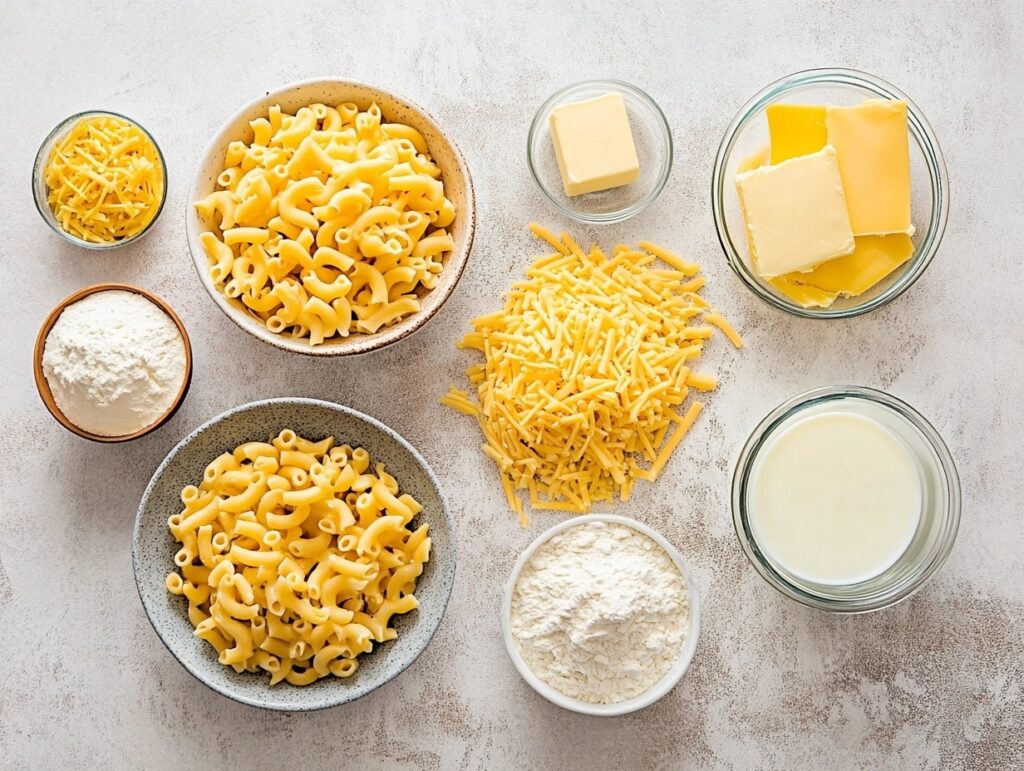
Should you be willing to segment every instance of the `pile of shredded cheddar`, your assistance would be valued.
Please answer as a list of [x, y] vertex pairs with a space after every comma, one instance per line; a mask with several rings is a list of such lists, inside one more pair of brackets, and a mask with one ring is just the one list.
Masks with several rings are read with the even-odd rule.
[[148, 226], [160, 207], [165, 183], [162, 164], [155, 144], [143, 130], [125, 119], [109, 115], [98, 115], [80, 119], [65, 137], [56, 142], [44, 171], [49, 205], [60, 226], [69, 234], [92, 243], [111, 243], [135, 236]]
[[[700, 267], [648, 242], [640, 242], [638, 250], [619, 244], [608, 257], [595, 245], [586, 253], [567, 232], [558, 237], [537, 224], [529, 225], [534, 234], [548, 242], [556, 251], [540, 258], [527, 270], [527, 279], [514, 284], [501, 311], [477, 318], [458, 347], [480, 350], [486, 359], [466, 370], [479, 399], [453, 387], [441, 403], [477, 418], [486, 441], [483, 451], [497, 463], [508, 502], [524, 526], [529, 522], [518, 491], [527, 491], [532, 508], [585, 512], [597, 501], [629, 498], [636, 479], [654, 481], [704, 406], [694, 399], [682, 409], [692, 391], [711, 391], [718, 385], [715, 376], [692, 369], [716, 326], [739, 348], [743, 341], [723, 317], [698, 295], [706, 280], [697, 275]], [[659, 258], [668, 268], [654, 265]]]

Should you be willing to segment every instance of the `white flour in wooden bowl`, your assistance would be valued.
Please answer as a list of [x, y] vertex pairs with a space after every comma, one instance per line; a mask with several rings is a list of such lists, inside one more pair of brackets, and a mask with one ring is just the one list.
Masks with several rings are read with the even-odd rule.
[[173, 406], [185, 377], [187, 359], [184, 342], [177, 326], [164, 310], [143, 296], [130, 291], [108, 290], [89, 295], [65, 308], [46, 337], [42, 363], [45, 377], [57, 406], [67, 419], [86, 431], [103, 436], [123, 436], [137, 432], [153, 424]]
[[669, 671], [687, 639], [689, 600], [685, 579], [671, 557], [651, 537], [618, 523], [588, 522], [559, 533], [540, 546], [523, 568], [512, 594], [510, 628], [515, 643], [527, 666], [543, 681], [565, 695], [596, 704], [620, 703], [644, 693]]

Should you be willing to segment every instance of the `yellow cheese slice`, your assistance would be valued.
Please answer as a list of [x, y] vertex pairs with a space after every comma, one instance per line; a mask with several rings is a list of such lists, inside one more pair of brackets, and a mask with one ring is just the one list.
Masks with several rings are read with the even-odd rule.
[[911, 237], [905, 234], [895, 234], [887, 236], [863, 236], [855, 238], [854, 253], [820, 264], [807, 273], [791, 273], [770, 281], [775, 288], [804, 307], [829, 307], [838, 296], [849, 297], [859, 296], [873, 287], [910, 259], [914, 251]]
[[906, 103], [898, 100], [882, 100], [874, 99], [851, 106], [829, 106], [826, 115], [828, 142], [835, 147], [854, 236], [900, 233], [912, 234], [911, 216], [909, 150]]
[[823, 148], [828, 142], [826, 127], [826, 105], [792, 104], [779, 104], [769, 105], [766, 109], [766, 115], [769, 128], [772, 164], [777, 164], [789, 159], [817, 152]]

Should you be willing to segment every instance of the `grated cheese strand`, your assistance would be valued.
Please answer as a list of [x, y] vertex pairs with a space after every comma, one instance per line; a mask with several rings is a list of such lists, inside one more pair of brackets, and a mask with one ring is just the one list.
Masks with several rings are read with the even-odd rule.
[[[645, 241], [638, 250], [619, 244], [608, 257], [595, 245], [586, 253], [567, 232], [559, 236], [533, 222], [530, 231], [556, 251], [536, 259], [523, 280], [513, 284], [502, 311], [479, 317], [456, 347], [481, 351], [485, 360], [466, 369], [478, 400], [454, 387], [440, 400], [444, 405], [476, 418], [485, 437], [484, 453], [497, 464], [506, 500], [524, 526], [530, 522], [523, 505], [523, 490], [533, 509], [585, 512], [597, 501], [629, 499], [636, 479], [655, 480], [704, 407], [694, 400], [679, 414], [691, 391], [712, 391], [718, 386], [717, 377], [691, 368], [716, 330], [721, 330], [737, 347], [743, 345], [740, 336], [698, 293], [705, 281], [695, 275], [700, 267]], [[652, 266], [657, 258], [671, 269]]]

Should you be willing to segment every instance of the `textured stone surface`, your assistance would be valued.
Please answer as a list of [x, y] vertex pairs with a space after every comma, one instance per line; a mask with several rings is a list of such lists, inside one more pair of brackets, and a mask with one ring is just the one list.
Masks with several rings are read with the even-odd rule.
[[[489, 12], [432, 5], [215, 3], [141, 4], [6, 1], [0, 10], [0, 97], [7, 125], [0, 162], [1, 255], [5, 276], [0, 382], [0, 765], [46, 767], [341, 767], [359, 760], [361, 768], [506, 767], [1005, 767], [1023, 764], [1024, 601], [1021, 454], [1024, 341], [1019, 328], [1022, 213], [1020, 195], [1024, 14], [1017, 2], [849, 3], [819, 2], [581, 3], [557, 12], [551, 3], [495, 3]], [[504, 655], [496, 612], [503, 580], [517, 553], [555, 514], [522, 531], [507, 511], [471, 420], [445, 412], [436, 400], [472, 358], [452, 346], [472, 315], [492, 309], [535, 252], [524, 226], [530, 218], [563, 228], [529, 178], [525, 161], [526, 128], [537, 104], [565, 82], [604, 75], [635, 82], [659, 100], [672, 124], [679, 155], [665, 194], [645, 215], [607, 230], [572, 227], [580, 240], [657, 240], [705, 263], [710, 296], [745, 333], [750, 347], [739, 355], [720, 342], [708, 354], [723, 384], [664, 477], [618, 510], [660, 529], [688, 558], [707, 602], [700, 648], [685, 681], [656, 706], [633, 716], [605, 720], [564, 713], [528, 690]], [[307, 715], [268, 714], [229, 702], [191, 678], [163, 648], [145, 618], [134, 587], [128, 550], [135, 507], [151, 472], [179, 438], [208, 417], [244, 401], [279, 394], [335, 399], [384, 420], [420, 448], [445, 483], [460, 533], [460, 563], [451, 608], [434, 643], [402, 677], [351, 706]], [[480, 223], [473, 259], [455, 296], [421, 334], [384, 352], [351, 360], [319, 361], [278, 351], [235, 328], [203, 292], [188, 257], [183, 229], [186, 187], [206, 140], [239, 105], [284, 82], [330, 74], [378, 83], [427, 106], [461, 145], [475, 174]], [[910, 294], [869, 317], [834, 323], [803, 322], [762, 305], [729, 273], [716, 241], [709, 206], [710, 167], [722, 132], [740, 104], [760, 86], [795, 69], [853, 65], [904, 87], [928, 116], [945, 150], [953, 192], [949, 226], [937, 260]], [[881, 387], [915, 404], [948, 440], [962, 473], [964, 508], [960, 540], [945, 568], [925, 590], [899, 607], [865, 617], [835, 618], [801, 608], [777, 595], [749, 567], [734, 539], [726, 497], [732, 459], [755, 422], [785, 397], [814, 386], [843, 381]], [[84, 284], [123, 279], [161, 293], [182, 316], [195, 342], [195, 380], [184, 409], [160, 432], [127, 446], [99, 447], [69, 435], [47, 415], [33, 390], [30, 363], [35, 329], [54, 302]], [[62, 243], [33, 211], [28, 174], [39, 141], [66, 114], [100, 106], [131, 114], [156, 134], [170, 166], [170, 198], [156, 230], [134, 248], [94, 255]]]

